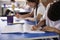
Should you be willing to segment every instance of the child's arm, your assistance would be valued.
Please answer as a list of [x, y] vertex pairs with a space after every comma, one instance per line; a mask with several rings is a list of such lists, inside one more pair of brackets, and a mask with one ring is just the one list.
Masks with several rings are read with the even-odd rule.
[[33, 11], [32, 13], [27, 14], [23, 15], [21, 15], [17, 13], [15, 16], [18, 18], [25, 18], [30, 17], [34, 15]]
[[45, 20], [41, 20], [43, 21], [38, 21], [40, 22], [36, 25], [32, 27], [32, 30], [36, 30], [40, 27], [45, 24]]
[[42, 14], [39, 14], [37, 15], [37, 19], [39, 22], [42, 16]]
[[[24, 18], [31, 21], [35, 21], [36, 20], [32, 17], [26, 17], [28, 18]], [[42, 16], [41, 14], [38, 14], [37, 19], [36, 17], [37, 21], [41, 21], [40, 20]]]
[[60, 30], [56, 29], [55, 29], [54, 33], [55, 32], [60, 34]]
[[53, 27], [47, 26], [46, 26], [41, 30], [44, 31], [55, 32], [60, 34], [60, 30]]

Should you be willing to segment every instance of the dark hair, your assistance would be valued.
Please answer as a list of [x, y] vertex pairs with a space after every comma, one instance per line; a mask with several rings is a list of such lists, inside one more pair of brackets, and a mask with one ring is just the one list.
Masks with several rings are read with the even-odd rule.
[[29, 2], [34, 2], [38, 5], [39, 4], [39, 0], [26, 0]]
[[28, 0], [26, 1], [30, 2], [34, 3], [32, 2], [36, 3], [36, 14], [37, 16], [37, 12], [39, 1], [41, 0]]
[[56, 21], [60, 20], [60, 1], [58, 2], [57, 2], [51, 5], [48, 11], [48, 15], [47, 13], [48, 18], [52, 21]]
[[11, 2], [15, 2], [15, 0], [11, 0]]

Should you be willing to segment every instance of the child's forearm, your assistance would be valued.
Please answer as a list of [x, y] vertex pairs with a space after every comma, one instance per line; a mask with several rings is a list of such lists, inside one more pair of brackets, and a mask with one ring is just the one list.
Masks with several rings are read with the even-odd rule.
[[53, 31], [57, 33], [60, 34], [60, 30], [56, 29]]
[[29, 14], [22, 15], [22, 19], [23, 18], [31, 17], [33, 15], [29, 13]]
[[42, 16], [41, 14], [38, 14], [37, 19], [39, 22]]

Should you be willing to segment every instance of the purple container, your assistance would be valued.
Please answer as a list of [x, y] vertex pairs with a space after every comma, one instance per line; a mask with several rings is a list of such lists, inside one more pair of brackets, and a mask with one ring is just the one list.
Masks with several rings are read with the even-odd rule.
[[12, 25], [13, 23], [13, 16], [7, 16], [7, 23], [8, 25]]

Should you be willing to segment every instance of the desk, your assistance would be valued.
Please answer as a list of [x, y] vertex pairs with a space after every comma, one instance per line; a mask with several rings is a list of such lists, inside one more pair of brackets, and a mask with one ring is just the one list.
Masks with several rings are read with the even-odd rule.
[[26, 14], [31, 12], [31, 9], [29, 7], [28, 9], [24, 8], [26, 9], [22, 8], [15, 7], [14, 11], [13, 11], [11, 7], [13, 6], [11, 5], [5, 5], [5, 6], [4, 8], [4, 5], [0, 6], [2, 7], [2, 15], [3, 17], [4, 9], [5, 8], [9, 10], [13, 12], [18, 12], [18, 13], [22, 14]]
[[22, 35], [21, 33], [17, 33], [5, 34], [0, 34], [0, 39], [1, 39], [4, 40], [2, 39], [7, 40], [16, 40], [25, 39], [23, 40], [30, 39], [28, 40], [37, 39], [41, 39], [52, 38], [56, 38], [57, 37], [58, 39], [58, 35], [55, 33], [49, 32], [47, 32], [43, 34], [32, 34], [34, 33], [30, 34], [26, 33]]
[[[6, 33], [6, 34], [0, 34], [0, 38], [1, 40], [28, 40], [29, 39], [29, 40], [32, 40], [33, 39], [59, 38], [59, 35], [57, 33], [54, 33], [54, 32], [46, 32], [46, 33], [19, 33], [19, 32], [14, 32], [14, 33]], [[33, 23], [31, 21], [29, 21], [30, 23]], [[3, 17], [0, 17], [0, 18], [3, 18]], [[4, 25], [6, 25], [5, 23]], [[0, 30], [1, 31], [1, 29]], [[0, 20], [1, 20], [1, 19]], [[1, 22], [1, 21], [0, 21]], [[27, 22], [28, 22], [28, 21]], [[1, 23], [0, 23], [1, 24]], [[32, 24], [31, 24], [32, 25]], [[0, 25], [1, 26], [1, 25]]]

